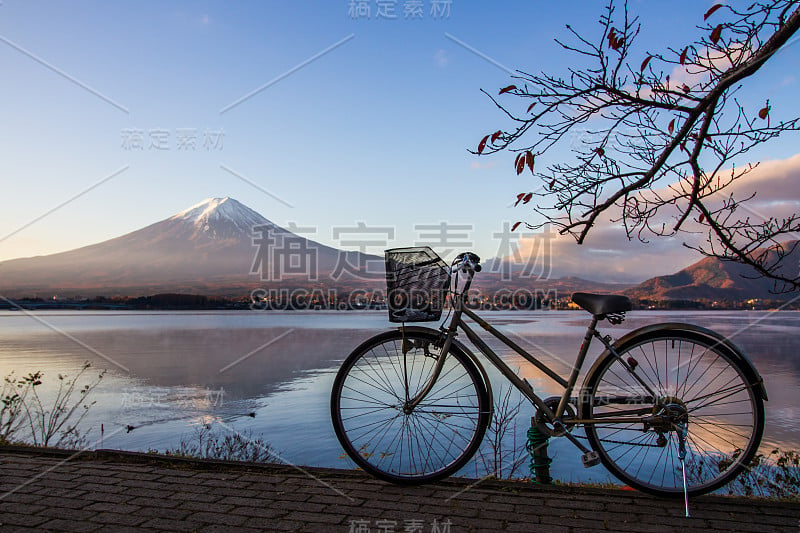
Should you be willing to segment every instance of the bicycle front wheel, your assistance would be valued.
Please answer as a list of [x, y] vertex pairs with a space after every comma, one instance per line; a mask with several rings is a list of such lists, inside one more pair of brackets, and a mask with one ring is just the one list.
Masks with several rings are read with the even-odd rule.
[[[760, 383], [756, 372], [719, 338], [710, 332], [689, 326], [657, 328], [632, 337], [618, 348], [619, 359], [610, 353], [598, 362], [587, 377], [582, 406], [584, 417], [598, 420], [586, 425], [587, 437], [609, 471], [621, 480], [636, 489], [662, 496], [683, 496], [684, 480], [680, 456], [683, 441], [687, 490], [691, 496], [712, 491], [731, 481], [750, 461], [757, 451], [764, 430], [764, 409]], [[630, 422], [614, 422], [613, 418], [635, 420]], [[685, 439], [681, 439], [681, 428], [685, 429]]]
[[356, 464], [375, 477], [394, 483], [407, 484], [429, 482], [451, 475], [465, 465], [478, 448], [488, 425], [490, 413], [490, 401], [481, 375], [472, 360], [454, 344], [446, 356], [442, 370], [431, 390], [415, 408], [409, 410], [407, 400], [417, 395], [431, 379], [435, 366], [441, 355], [441, 348], [437, 346], [438, 332], [432, 331], [394, 331], [383, 333], [363, 343], [346, 359], [335, 378], [331, 401], [332, 419], [337, 436], [344, 449]]

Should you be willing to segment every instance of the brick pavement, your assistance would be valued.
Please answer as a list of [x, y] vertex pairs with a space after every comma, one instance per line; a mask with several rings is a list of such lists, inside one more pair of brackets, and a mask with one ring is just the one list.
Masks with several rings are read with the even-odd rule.
[[247, 465], [220, 462], [171, 459], [142, 454], [109, 451], [74, 453], [0, 447], [0, 531], [199, 531], [203, 532], [322, 531], [371, 533], [406, 532], [516, 531], [537, 532], [631, 531], [663, 532], [726, 531], [800, 531], [800, 505], [756, 499], [709, 496], [694, 499], [691, 503], [693, 518], [683, 518], [683, 501], [664, 500], [631, 491], [531, 485], [527, 483], [487, 481], [475, 485], [471, 480], [454, 479], [419, 487], [398, 487], [378, 481], [356, 471], [309, 468], [303, 470], [281, 465]]

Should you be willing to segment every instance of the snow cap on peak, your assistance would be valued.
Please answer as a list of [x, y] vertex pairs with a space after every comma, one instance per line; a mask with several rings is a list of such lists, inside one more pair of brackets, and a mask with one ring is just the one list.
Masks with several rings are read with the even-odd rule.
[[171, 220], [182, 220], [193, 224], [198, 227], [205, 227], [215, 222], [229, 222], [243, 231], [251, 232], [254, 225], [270, 224], [268, 220], [256, 212], [232, 198], [226, 196], [222, 198], [208, 198], [173, 216]]
[[225, 197], [223, 198], [207, 198], [178, 213], [172, 218], [185, 218], [185, 215], [194, 214], [207, 211], [213, 211], [223, 204], [230, 201], [237, 202], [229, 197]]

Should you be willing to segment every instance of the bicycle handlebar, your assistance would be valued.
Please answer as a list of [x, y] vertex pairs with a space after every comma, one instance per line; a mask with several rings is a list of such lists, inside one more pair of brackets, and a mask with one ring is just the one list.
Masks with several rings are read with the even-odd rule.
[[471, 252], [463, 252], [456, 257], [451, 267], [451, 272], [455, 272], [461, 270], [465, 273], [469, 271], [476, 272], [480, 272], [482, 268], [480, 264], [480, 257]]

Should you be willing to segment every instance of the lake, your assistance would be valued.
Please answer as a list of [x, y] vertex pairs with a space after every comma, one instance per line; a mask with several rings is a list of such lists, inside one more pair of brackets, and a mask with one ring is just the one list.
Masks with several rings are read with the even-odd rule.
[[[55, 393], [59, 373], [73, 377], [85, 361], [91, 362], [90, 377], [104, 368], [108, 372], [91, 395], [95, 402], [82, 424], [92, 448], [111, 448], [140, 451], [169, 449], [194, 436], [203, 426], [221, 434], [238, 432], [267, 440], [286, 463], [352, 469], [334, 434], [329, 415], [329, 392], [338, 365], [356, 346], [374, 334], [392, 327], [383, 311], [330, 312], [326, 311], [168, 312], [56, 311], [44, 312], [0, 311], [0, 375], [20, 375], [39, 370], [44, 372], [43, 394], [45, 401]], [[676, 321], [695, 323], [727, 335], [748, 354], [764, 378], [770, 399], [766, 404], [767, 423], [762, 448], [800, 449], [800, 412], [796, 406], [800, 387], [800, 312], [742, 312], [640, 311], [630, 313], [622, 326], [605, 325], [601, 331], [617, 337], [630, 330], [653, 322]], [[495, 311], [481, 315], [565, 377], [577, 352], [589, 315], [578, 311]], [[601, 465], [587, 470], [581, 466], [578, 450], [564, 439], [551, 439], [552, 475], [561, 481], [611, 481]], [[543, 397], [558, 394], [558, 387], [508, 349], [498, 351]], [[531, 408], [523, 405], [505, 444], [511, 454], [522, 458]], [[481, 476], [480, 460], [465, 467], [464, 475]], [[501, 378], [492, 379], [496, 399], [502, 395]], [[588, 365], [601, 352], [597, 342], [590, 353]], [[527, 462], [517, 471], [520, 476], [528, 475]]]

